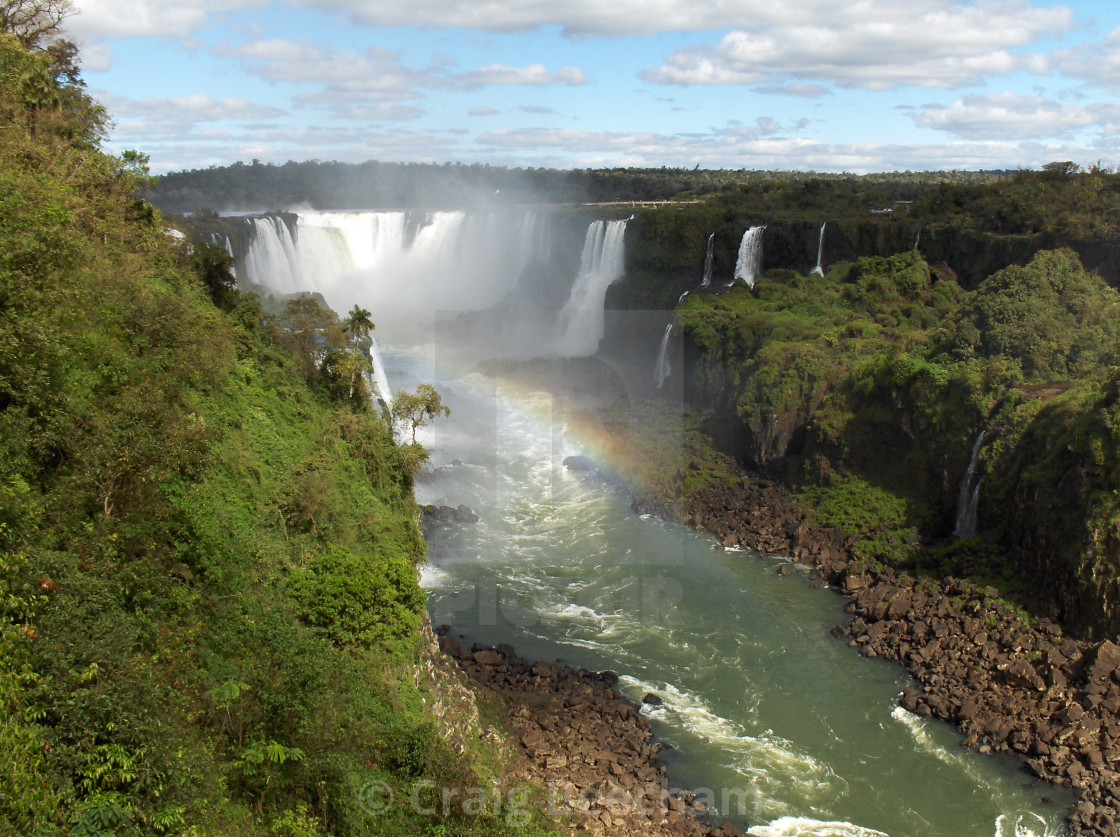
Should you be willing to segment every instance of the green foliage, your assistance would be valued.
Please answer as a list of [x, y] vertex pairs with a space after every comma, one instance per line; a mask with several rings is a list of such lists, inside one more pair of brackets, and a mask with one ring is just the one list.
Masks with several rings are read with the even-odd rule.
[[414, 395], [401, 390], [394, 396], [391, 412], [394, 421], [398, 426], [410, 429], [412, 444], [416, 446], [416, 432], [420, 427], [425, 426], [438, 416], [450, 416], [450, 408], [444, 405], [441, 397], [434, 387], [428, 384], [421, 384]]
[[[83, 114], [67, 110], [67, 90], [55, 83], [56, 104], [28, 103], [15, 68], [52, 69], [0, 36], [0, 109], [22, 128], [0, 134], [0, 833], [53, 835], [306, 835], [417, 834], [443, 822], [404, 810], [385, 823], [361, 809], [359, 790], [369, 781], [386, 781], [400, 799], [423, 776], [458, 785], [490, 781], [496, 768], [454, 752], [435, 734], [417, 681], [424, 600], [415, 569], [425, 554], [410, 482], [423, 453], [412, 446], [396, 446], [385, 420], [369, 411], [359, 328], [346, 338], [336, 316], [311, 297], [272, 307], [231, 288], [225, 252], [173, 243], [157, 213], [130, 194], [146, 179], [144, 155], [102, 156]], [[453, 825], [462, 834], [518, 834], [503, 823], [464, 820]]]
[[345, 549], [337, 548], [317, 555], [305, 567], [293, 573], [289, 583], [291, 593], [298, 606], [297, 613], [304, 622], [318, 629], [340, 646], [381, 640], [391, 645], [414, 638], [418, 633], [425, 601], [423, 594], [414, 584], [414, 567], [407, 553], [378, 555], [377, 561], [356, 555]]

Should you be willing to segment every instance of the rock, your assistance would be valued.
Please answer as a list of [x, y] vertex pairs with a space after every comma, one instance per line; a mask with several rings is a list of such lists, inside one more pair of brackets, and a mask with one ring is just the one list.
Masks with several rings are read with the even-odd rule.
[[421, 507], [422, 523], [425, 529], [429, 530], [440, 527], [447, 527], [456, 525], [477, 523], [479, 518], [470, 508], [461, 504], [455, 507], [443, 505], [425, 505]]
[[647, 693], [642, 699], [643, 704], [654, 706], [659, 706], [664, 704], [664, 700], [659, 696], [653, 693]]
[[562, 463], [569, 470], [575, 472], [593, 472], [597, 470], [595, 463], [588, 457], [580, 455], [573, 455], [565, 458]]
[[1092, 662], [1088, 665], [1087, 676], [1090, 681], [1097, 681], [1106, 679], [1114, 672], [1120, 669], [1120, 647], [1110, 640], [1106, 640], [1098, 647]]
[[502, 655], [495, 651], [491, 650], [482, 650], [474, 653], [473, 657], [475, 661], [483, 665], [492, 666], [500, 664], [503, 660]]

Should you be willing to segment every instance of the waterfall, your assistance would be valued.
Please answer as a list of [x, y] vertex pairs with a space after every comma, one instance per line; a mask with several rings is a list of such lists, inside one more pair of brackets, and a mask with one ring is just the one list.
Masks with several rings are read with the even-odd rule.
[[753, 287], [761, 271], [762, 249], [762, 233], [766, 226], [752, 226], [745, 232], [740, 245], [733, 281], [741, 278], [749, 287]]
[[654, 372], [654, 378], [658, 388], [661, 388], [665, 380], [671, 372], [671, 368], [668, 355], [669, 342], [673, 324], [671, 321], [666, 327], [660, 346], [659, 352]]
[[920, 242], [920, 238], [921, 228], [919, 227], [917, 231], [913, 249], [915, 253], [918, 251], [918, 247]]
[[700, 288], [706, 288], [710, 286], [713, 267], [713, 253], [715, 233], [713, 231], [708, 238], [701, 284]]
[[964, 539], [972, 537], [976, 534], [978, 519], [978, 507], [980, 479], [975, 476], [980, 452], [984, 437], [986, 431], [981, 431], [974, 442], [968, 467], [959, 486], [957, 519], [954, 530], [954, 536], [959, 539]]
[[518, 286], [526, 266], [547, 261], [552, 249], [552, 213], [512, 211], [448, 211], [426, 212], [382, 211], [302, 211], [293, 217], [257, 216], [244, 219], [251, 229], [246, 252], [239, 254], [239, 278], [244, 282], [260, 285], [277, 295], [301, 292], [320, 292], [334, 311], [346, 311], [356, 303], [372, 311], [388, 339], [410, 341], [434, 327], [435, 317], [451, 319], [463, 312], [481, 310], [499, 302]]
[[816, 265], [812, 270], [810, 275], [814, 275], [823, 276], [822, 258], [823, 254], [823, 240], [826, 226], [826, 222], [822, 222], [820, 227]]
[[371, 343], [369, 351], [369, 355], [373, 368], [373, 381], [377, 396], [382, 400], [387, 408], [392, 406], [392, 395], [376, 339], [371, 338]]
[[568, 300], [560, 313], [560, 323], [563, 329], [558, 348], [562, 354], [569, 356], [591, 355], [596, 351], [604, 330], [604, 304], [607, 288], [624, 274], [624, 237], [627, 220], [597, 221], [590, 223], [586, 233], [581, 258], [581, 266]]

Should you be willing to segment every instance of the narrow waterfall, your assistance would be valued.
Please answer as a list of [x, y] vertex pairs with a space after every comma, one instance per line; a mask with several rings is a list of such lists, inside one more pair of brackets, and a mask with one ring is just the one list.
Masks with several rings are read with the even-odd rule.
[[917, 253], [920, 241], [921, 228], [919, 227], [917, 231], [913, 249]]
[[391, 408], [393, 401], [390, 387], [376, 340], [371, 337], [371, 342], [369, 353], [373, 368], [373, 383], [377, 395], [387, 407]]
[[978, 521], [978, 505], [980, 480], [976, 475], [978, 460], [984, 437], [986, 431], [981, 431], [976, 439], [972, 448], [969, 464], [960, 484], [958, 495], [958, 508], [954, 536], [959, 539], [964, 539], [972, 537], [976, 534]]
[[604, 323], [604, 304], [607, 288], [624, 274], [624, 238], [627, 220], [597, 221], [590, 223], [586, 233], [581, 258], [581, 266], [568, 300], [561, 311], [559, 321], [563, 330], [558, 345], [560, 353], [569, 356], [582, 356], [594, 354], [603, 335]]
[[814, 275], [823, 276], [822, 258], [823, 256], [823, 240], [826, 226], [826, 222], [822, 222], [820, 227], [816, 265], [812, 270], [810, 275]]
[[765, 229], [765, 225], [750, 227], [744, 234], [740, 246], [733, 280], [742, 279], [749, 287], [753, 287], [761, 272], [762, 250], [762, 234]]
[[701, 284], [700, 288], [706, 288], [710, 286], [713, 267], [713, 253], [715, 233], [713, 231], [708, 238]]
[[661, 388], [665, 380], [669, 376], [671, 369], [668, 354], [668, 350], [671, 332], [674, 324], [671, 321], [666, 327], [660, 346], [659, 352], [654, 372], [654, 378], [658, 388]]

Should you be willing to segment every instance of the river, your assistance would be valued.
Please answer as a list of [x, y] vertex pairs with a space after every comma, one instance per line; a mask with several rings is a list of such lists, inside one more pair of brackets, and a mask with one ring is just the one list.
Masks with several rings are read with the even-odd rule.
[[527, 656], [619, 673], [622, 690], [636, 701], [653, 692], [665, 703], [644, 709], [659, 739], [671, 746], [663, 754], [673, 784], [700, 791], [700, 798], [756, 835], [888, 835], [892, 837], [1058, 835], [1072, 796], [1032, 780], [1013, 763], [963, 749], [959, 735], [947, 725], [919, 718], [898, 707], [895, 700], [908, 681], [898, 666], [864, 658], [829, 633], [846, 619], [843, 596], [808, 585], [798, 566], [779, 556], [762, 556], [718, 547], [710, 536], [632, 512], [626, 492], [592, 474], [569, 472], [562, 459], [587, 452], [551, 396], [512, 387], [477, 373], [458, 377], [417, 363], [416, 355], [390, 354], [386, 361], [396, 385], [434, 379], [453, 413], [423, 432], [433, 463], [416, 488], [420, 503], [469, 505], [481, 521], [432, 533], [423, 580], [433, 621], [486, 644], [510, 643]]

